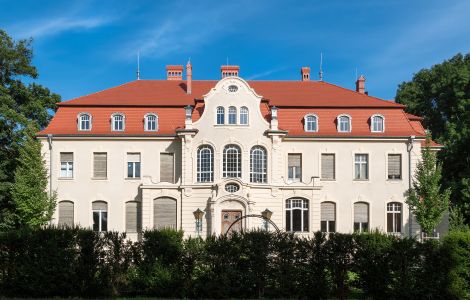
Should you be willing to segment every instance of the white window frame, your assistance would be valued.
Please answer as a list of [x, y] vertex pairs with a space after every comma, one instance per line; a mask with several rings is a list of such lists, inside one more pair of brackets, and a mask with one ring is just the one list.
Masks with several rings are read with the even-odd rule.
[[[241, 108], [240, 106], [240, 111], [239, 113], [240, 117], [239, 124], [242, 125], [249, 125], [249, 110], [246, 106], [242, 106]], [[246, 123], [242, 122], [243, 119], [242, 116], [246, 116]]]
[[[337, 131], [340, 132], [349, 133], [347, 132], [352, 132], [352, 119], [350, 115], [346, 114], [342, 114], [337, 116]], [[349, 122], [349, 129], [350, 130], [346, 131], [341, 130], [341, 118], [345, 118], [344, 117], [348, 118]]]
[[[386, 153], [385, 154], [386, 165], [385, 168], [385, 178], [387, 182], [398, 182], [402, 181], [404, 176], [403, 170], [404, 160], [403, 162], [404, 156], [402, 153], [396, 152], [388, 152]], [[400, 178], [389, 178], [389, 171], [388, 173], [389, 165], [389, 156], [391, 155], [395, 155], [400, 156]]]
[[[287, 176], [288, 182], [302, 182], [302, 178], [303, 174], [302, 172], [303, 158], [303, 154], [300, 152], [293, 152], [291, 153], [287, 153]], [[293, 155], [295, 154], [300, 155], [300, 177], [295, 177], [296, 171], [297, 170], [294, 166], [292, 170], [293, 177], [291, 179], [289, 176], [289, 154]]]
[[[94, 222], [93, 216], [95, 212], [98, 212], [99, 216], [98, 227], [98, 231], [96, 232], [106, 232], [102, 230], [102, 213], [105, 212], [107, 216], [106, 217], [106, 231], [108, 231], [108, 223], [109, 219], [108, 206], [109, 204], [105, 201], [101, 201], [101, 200], [99, 201], [93, 201], [96, 202], [102, 202], [106, 203], [107, 207], [106, 210], [98, 209], [99, 210], [92, 209], [92, 220], [93, 224]], [[94, 228], [91, 229], [94, 231]]]
[[[267, 167], [267, 151], [265, 147], [257, 145], [252, 147], [250, 151], [250, 182], [255, 183], [267, 183], [267, 176], [268, 172]], [[257, 170], [260, 165], [261, 171], [254, 171], [255, 163], [257, 166]], [[261, 152], [261, 154], [257, 154], [254, 152]]]
[[[214, 150], [212, 146], [205, 144], [200, 146], [197, 149], [197, 163], [196, 174], [197, 182], [203, 183], [206, 182], [213, 182], [214, 180]], [[209, 154], [209, 164], [208, 168], [206, 167], [203, 168], [202, 163], [203, 163], [202, 159], [203, 151], [208, 151], [206, 150], [210, 151]], [[209, 180], [202, 180], [207, 178], [208, 176]]]
[[[370, 179], [370, 154], [368, 153], [354, 153], [353, 156], [353, 177], [354, 181], [369, 181]], [[356, 178], [356, 164], [358, 164], [361, 166], [365, 164], [366, 166], [366, 178]], [[362, 161], [356, 161], [356, 157], [359, 155], [365, 155], [367, 159], [366, 162]]]
[[[230, 125], [237, 125], [237, 119], [238, 117], [237, 112], [237, 108], [234, 106], [229, 106], [228, 109], [228, 120], [227, 124]], [[231, 116], [234, 122], [232, 124], [231, 120]]]
[[[322, 214], [321, 207], [322, 204], [325, 203], [329, 203], [333, 204], [334, 208], [334, 218], [333, 223], [334, 221], [334, 227], [335, 227], [333, 231], [331, 230], [330, 225], [331, 220], [327, 221], [322, 221], [320, 217], [320, 227], [319, 231], [326, 233], [332, 233], [337, 232], [337, 205], [335, 202], [331, 201], [324, 201], [320, 203], [320, 215]], [[326, 222], [326, 231], [322, 231], [322, 222]]]
[[[286, 199], [285, 202], [285, 218], [286, 222], [285, 227], [287, 232], [309, 232], [311, 224], [310, 223], [310, 204], [308, 199], [297, 197], [291, 197], [293, 198]], [[293, 211], [295, 210], [300, 210], [301, 212], [300, 217], [301, 215], [301, 230], [299, 231], [294, 231], [293, 228], [293, 221], [294, 215]], [[305, 226], [304, 227], [305, 223], [304, 212], [307, 211], [307, 215], [308, 221], [307, 219], [308, 226], [307, 230], [304, 230]], [[288, 231], [287, 214], [288, 211], [290, 211], [290, 228]], [[300, 207], [298, 206], [293, 207], [294, 203], [293, 200], [300, 200]]]
[[[78, 131], [91, 131], [92, 127], [92, 116], [90, 113], [84, 112], [83, 113], [79, 113], [77, 117], [78, 122], [77, 123], [77, 127]], [[88, 129], [83, 129], [82, 124], [82, 117], [85, 117], [83, 116], [88, 116], [89, 120], [88, 119], [89, 127]]]
[[[159, 122], [158, 124], [159, 119], [157, 114], [155, 113], [147, 113], [144, 117], [144, 131], [151, 132], [157, 132], [159, 129]], [[155, 129], [149, 129], [149, 117], [155, 117]]]
[[[129, 179], [140, 179], [142, 175], [142, 154], [139, 152], [127, 152], [126, 155], [126, 178]], [[130, 155], [128, 154], [139, 154], [139, 162], [129, 162], [128, 156]], [[129, 167], [129, 163], [133, 164], [132, 165], [132, 176], [127, 176], [129, 175], [128, 171]], [[136, 164], [139, 163], [139, 176], [136, 176]]]
[[[225, 146], [224, 147], [223, 151], [222, 164], [222, 177], [225, 178], [241, 178], [242, 176], [242, 152], [241, 147], [235, 144], [229, 144]], [[237, 158], [235, 164], [236, 171], [228, 171], [228, 169], [227, 152], [230, 150], [237, 150]], [[231, 174], [235, 173], [238, 175], [234, 176], [231, 176], [227, 175], [230, 173]]]
[[[319, 130], [319, 124], [318, 120], [319, 120], [317, 115], [315, 114], [308, 114], [304, 116], [304, 131], [307, 132], [318, 132]], [[316, 130], [309, 130], [308, 127], [309, 127], [308, 124], [310, 123], [314, 123], [316, 128], [314, 129]], [[314, 118], [314, 121], [308, 121], [309, 118]]]
[[[337, 152], [320, 152], [319, 155], [319, 169], [318, 173], [321, 181], [330, 182], [335, 182], [337, 179], [337, 155], [338, 157]], [[334, 159], [334, 170], [333, 168], [334, 178], [332, 179], [326, 179], [321, 176], [322, 174], [322, 167], [323, 169], [322, 162], [322, 156], [323, 154], [328, 155], [333, 155]]]
[[[399, 202], [396, 201], [386, 202], [386, 220], [385, 218], [386, 224], [386, 231], [387, 233], [396, 234], [401, 234], [403, 231], [403, 204]], [[392, 231], [389, 231], [388, 224], [388, 215], [392, 213]], [[400, 217], [400, 228], [397, 228], [397, 226], [395, 216], [395, 215], [400, 214], [399, 219]], [[399, 210], [396, 210], [396, 207], [399, 207]], [[396, 229], [400, 229], [397, 232]]]
[[[383, 115], [379, 114], [375, 114], [371, 116], [370, 121], [370, 128], [371, 132], [376, 133], [381, 133], [385, 132], [385, 117]], [[375, 118], [381, 118], [382, 120], [382, 130], [374, 130], [374, 122]]]
[[[220, 106], [216, 107], [216, 117], [215, 124], [218, 125], [224, 125], [226, 121], [226, 119], [225, 108], [223, 106]], [[219, 123], [219, 116], [222, 116], [222, 123]]]
[[[370, 205], [371, 204], [365, 201], [357, 201], [353, 203], [353, 210], [352, 208], [353, 213], [352, 217], [353, 219], [353, 232], [363, 233], [364, 232], [370, 232], [371, 230], [371, 216], [370, 212], [371, 210]], [[355, 204], [357, 204], [358, 203], [365, 204], [367, 207], [367, 222], [355, 222], [355, 216], [354, 218], [355, 212]], [[355, 223], [359, 223], [359, 228], [357, 231], [354, 229]], [[364, 229], [363, 227], [364, 223], [367, 223], [367, 229]]]
[[[60, 156], [60, 153], [72, 153], [72, 155], [73, 159], [70, 161], [60, 161], [60, 170], [59, 174], [61, 179], [73, 179], [74, 177], [74, 153], [72, 152], [60, 152], [59, 154]], [[63, 164], [65, 167], [65, 175], [62, 174], [62, 168]]]
[[[125, 119], [126, 119], [124, 114], [122, 113], [115, 113], [111, 115], [111, 131], [115, 131], [120, 132], [125, 131]], [[116, 129], [116, 121], [117, 123], [116, 117], [122, 117], [122, 129]]]

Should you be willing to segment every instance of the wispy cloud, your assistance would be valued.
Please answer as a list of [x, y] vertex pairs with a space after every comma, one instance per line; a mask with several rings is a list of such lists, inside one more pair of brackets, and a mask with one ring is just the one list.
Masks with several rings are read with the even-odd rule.
[[280, 68], [276, 68], [272, 69], [262, 72], [250, 75], [251, 76], [247, 76], [246, 80], [252, 80], [262, 78], [270, 75], [281, 71], [287, 68], [285, 67], [278, 67]]

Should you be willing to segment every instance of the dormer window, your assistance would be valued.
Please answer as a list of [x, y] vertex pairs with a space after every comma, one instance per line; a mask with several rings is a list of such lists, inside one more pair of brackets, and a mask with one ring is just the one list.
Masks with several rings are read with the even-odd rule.
[[228, 110], [228, 123], [232, 125], [237, 124], [237, 111], [236, 107], [232, 106], [230, 106]]
[[216, 124], [221, 125], [225, 123], [225, 111], [224, 107], [219, 106], [218, 108], [217, 106], [217, 111]]
[[120, 114], [113, 114], [111, 118], [111, 125], [112, 131], [124, 131], [125, 123], [125, 119], [124, 115]]
[[92, 126], [91, 122], [92, 118], [90, 114], [86, 113], [83, 113], [79, 115], [78, 120], [78, 130], [83, 131], [90, 131]]
[[371, 118], [371, 132], [384, 132], [384, 117], [381, 115], [373, 115]]
[[157, 131], [158, 129], [158, 116], [155, 114], [147, 114], [146, 116], [145, 114], [144, 130], [147, 131]]
[[318, 117], [315, 115], [311, 114], [304, 116], [304, 130], [307, 132], [317, 132], [318, 130]]
[[337, 119], [337, 126], [338, 132], [351, 132], [351, 117], [347, 115], [339, 115]]

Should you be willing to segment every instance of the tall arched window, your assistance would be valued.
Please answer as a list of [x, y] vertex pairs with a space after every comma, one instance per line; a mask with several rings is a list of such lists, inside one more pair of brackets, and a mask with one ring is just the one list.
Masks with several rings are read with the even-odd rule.
[[304, 119], [304, 130], [308, 132], [317, 132], [318, 130], [318, 119], [316, 115], [306, 115]]
[[91, 130], [92, 125], [91, 121], [92, 119], [90, 114], [86, 113], [83, 113], [79, 115], [78, 120], [78, 129], [81, 131], [87, 131]]
[[368, 203], [362, 202], [357, 202], [355, 203], [354, 204], [354, 231], [357, 232], [365, 232], [369, 230], [369, 207]]
[[60, 201], [58, 204], [58, 225], [72, 227], [74, 226], [74, 203], [71, 201]]
[[250, 182], [261, 183], [267, 183], [267, 157], [266, 148], [259, 146], [254, 146], [250, 152]]
[[387, 203], [387, 232], [395, 233], [399, 233], [401, 232], [402, 222], [402, 204], [397, 202], [389, 202], [391, 203]]
[[243, 106], [243, 107], [240, 108], [240, 124], [243, 125], [248, 125], [249, 121], [249, 117], [248, 108]]
[[123, 131], [125, 126], [124, 115], [120, 114], [113, 114], [111, 120], [111, 124], [113, 132], [114, 131]]
[[241, 177], [241, 148], [235, 145], [226, 145], [223, 151], [223, 177], [237, 177], [235, 178]]
[[217, 121], [216, 119], [217, 124], [225, 124], [225, 111], [224, 107], [219, 106], [218, 108], [217, 106]]
[[384, 132], [384, 117], [380, 115], [373, 115], [371, 118], [371, 131], [374, 132]]
[[197, 153], [197, 182], [213, 182], [214, 166], [213, 148], [207, 145], [203, 145], [198, 148]]
[[158, 116], [155, 114], [147, 114], [146, 116], [145, 114], [144, 130], [147, 131], [158, 131]]
[[162, 197], [154, 199], [154, 209], [153, 214], [154, 224], [154, 228], [159, 229], [165, 228], [169, 228], [176, 229], [177, 221], [177, 204], [175, 199], [168, 197]]
[[101, 232], [102, 231], [107, 231], [108, 219], [107, 202], [103, 201], [94, 201], [92, 204], [93, 227], [93, 230]]
[[336, 231], [336, 210], [335, 203], [331, 202], [322, 202], [321, 205], [321, 232], [327, 232], [327, 233]]
[[228, 110], [228, 123], [231, 124], [237, 124], [237, 111], [236, 107], [232, 106], [230, 106]]
[[347, 115], [339, 115], [337, 119], [338, 124], [337, 124], [339, 133], [340, 132], [350, 132], [351, 130], [351, 118]]
[[301, 231], [305, 232], [309, 232], [309, 205], [308, 200], [301, 198], [292, 198], [286, 200], [286, 231], [297, 232]]

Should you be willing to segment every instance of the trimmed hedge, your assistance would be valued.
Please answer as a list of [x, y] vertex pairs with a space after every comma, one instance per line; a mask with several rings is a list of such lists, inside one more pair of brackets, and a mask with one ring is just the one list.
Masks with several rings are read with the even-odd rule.
[[165, 230], [144, 232], [142, 242], [129, 242], [123, 233], [109, 232], [100, 234], [87, 229], [75, 228], [46, 228], [38, 230], [20, 230], [0, 233], [0, 296], [19, 297], [104, 297], [129, 296], [211, 298], [256, 298], [261, 297], [284, 298], [324, 299], [334, 297], [345, 300], [353, 291], [357, 296], [377, 299], [470, 299], [470, 232], [453, 232], [442, 242], [433, 241], [422, 243], [407, 238], [401, 239], [380, 233], [358, 234], [331, 234], [327, 237], [321, 233], [316, 233], [312, 239], [301, 238], [287, 233], [276, 234], [264, 231], [254, 231], [218, 237], [213, 236], [206, 239], [184, 239], [181, 231]]

